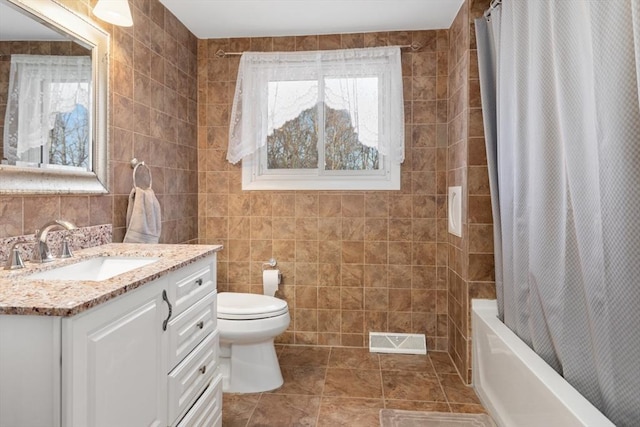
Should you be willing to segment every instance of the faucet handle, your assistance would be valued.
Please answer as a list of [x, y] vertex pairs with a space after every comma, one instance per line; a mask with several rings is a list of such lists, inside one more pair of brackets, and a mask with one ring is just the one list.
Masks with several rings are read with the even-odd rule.
[[7, 270], [12, 270], [24, 268], [25, 266], [20, 253], [16, 246], [19, 244], [30, 243], [25, 240], [19, 240], [14, 242], [10, 249], [9, 257], [6, 262], [4, 269]]
[[71, 248], [69, 244], [69, 237], [67, 234], [63, 239], [60, 251], [59, 258], [71, 258], [73, 255]]
[[60, 249], [59, 258], [69, 258], [73, 257], [73, 254], [70, 243], [74, 237], [85, 237], [84, 233], [78, 231], [74, 231], [77, 229], [73, 229], [66, 232], [63, 238], [61, 247]]

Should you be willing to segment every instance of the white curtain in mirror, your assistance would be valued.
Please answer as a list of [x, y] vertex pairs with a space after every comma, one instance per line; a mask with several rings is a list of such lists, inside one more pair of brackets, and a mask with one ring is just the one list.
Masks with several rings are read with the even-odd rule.
[[[80, 106], [87, 111], [91, 111], [91, 58], [86, 56], [12, 55], [11, 60], [9, 88], [4, 133], [4, 155], [12, 165], [16, 161], [25, 160], [24, 154], [34, 150], [48, 152], [39, 147], [49, 147], [51, 135], [60, 113], [70, 113]], [[47, 159], [40, 159], [40, 162], [48, 163]]]

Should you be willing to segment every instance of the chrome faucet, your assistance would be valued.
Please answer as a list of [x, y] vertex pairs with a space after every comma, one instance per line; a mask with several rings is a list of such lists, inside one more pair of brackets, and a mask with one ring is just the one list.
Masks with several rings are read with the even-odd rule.
[[33, 253], [33, 261], [43, 263], [53, 261], [54, 257], [52, 255], [47, 243], [48, 232], [54, 228], [63, 228], [67, 230], [72, 230], [77, 228], [73, 223], [63, 220], [54, 220], [44, 225], [41, 229], [37, 230], [35, 235], [36, 243]]

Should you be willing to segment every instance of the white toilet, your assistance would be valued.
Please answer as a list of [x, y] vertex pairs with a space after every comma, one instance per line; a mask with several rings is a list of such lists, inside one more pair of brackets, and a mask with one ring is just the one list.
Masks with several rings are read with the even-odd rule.
[[218, 294], [217, 307], [218, 326], [220, 333], [220, 361], [223, 380], [223, 391], [235, 393], [254, 393], [276, 389], [284, 383], [274, 345], [274, 338], [286, 330], [290, 322], [290, 317], [286, 301], [267, 295], [222, 292]]

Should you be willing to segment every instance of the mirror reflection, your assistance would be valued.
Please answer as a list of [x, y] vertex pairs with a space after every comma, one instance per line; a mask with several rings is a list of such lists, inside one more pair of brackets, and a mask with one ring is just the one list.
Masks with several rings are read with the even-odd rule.
[[0, 129], [3, 140], [1, 151], [2, 164], [24, 167], [66, 168], [91, 171], [91, 79], [92, 73], [91, 50], [83, 46], [9, 5], [2, 0], [0, 4]]
[[109, 34], [84, 15], [79, 14], [53, 0], [0, 0], [0, 194], [103, 194], [108, 192], [108, 57], [110, 41]]

